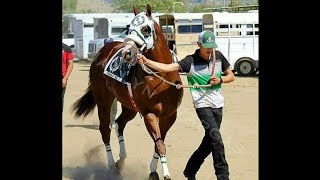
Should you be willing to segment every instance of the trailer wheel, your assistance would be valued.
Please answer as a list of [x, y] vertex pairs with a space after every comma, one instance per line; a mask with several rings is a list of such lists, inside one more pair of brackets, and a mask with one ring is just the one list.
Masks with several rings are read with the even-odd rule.
[[253, 74], [255, 70], [253, 62], [249, 60], [242, 60], [238, 62], [237, 71], [238, 74], [242, 76], [248, 76], [253, 75]]

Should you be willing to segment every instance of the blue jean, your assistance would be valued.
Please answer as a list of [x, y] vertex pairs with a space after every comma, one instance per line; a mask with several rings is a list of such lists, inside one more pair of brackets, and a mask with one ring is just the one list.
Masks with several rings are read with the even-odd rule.
[[215, 174], [218, 180], [229, 180], [229, 171], [228, 164], [225, 157], [225, 153], [224, 146], [220, 131], [220, 127], [222, 119], [223, 112], [223, 108], [215, 108], [206, 107], [202, 108], [199, 108], [195, 110], [205, 130], [205, 135], [200, 145], [196, 151], [192, 155], [188, 161], [186, 167], [184, 171], [184, 176], [194, 176], [200, 168], [204, 161], [207, 156], [212, 152], [213, 161], [213, 165], [215, 170]]

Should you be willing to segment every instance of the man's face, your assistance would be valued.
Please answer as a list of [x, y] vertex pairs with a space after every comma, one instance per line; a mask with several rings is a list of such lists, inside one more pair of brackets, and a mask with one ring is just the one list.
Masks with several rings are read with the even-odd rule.
[[200, 56], [205, 59], [208, 60], [209, 60], [210, 54], [212, 53], [213, 49], [214, 48], [205, 48], [200, 44], [202, 43], [197, 42], [197, 43], [200, 48]]

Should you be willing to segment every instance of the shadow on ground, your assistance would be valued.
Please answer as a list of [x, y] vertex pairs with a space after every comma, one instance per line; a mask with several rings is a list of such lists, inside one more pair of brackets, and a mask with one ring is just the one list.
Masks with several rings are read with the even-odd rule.
[[[106, 155], [105, 149], [103, 145], [99, 145], [90, 149], [84, 154], [86, 163], [82, 166], [72, 167], [67, 167], [63, 166], [63, 177], [74, 180], [148, 180], [148, 165], [139, 164], [139, 161], [134, 161], [135, 164], [126, 164], [120, 173], [117, 168], [111, 168], [107, 167], [107, 162], [103, 161], [100, 155], [102, 154]], [[114, 155], [115, 160], [118, 158]], [[82, 156], [77, 158], [83, 158]]]

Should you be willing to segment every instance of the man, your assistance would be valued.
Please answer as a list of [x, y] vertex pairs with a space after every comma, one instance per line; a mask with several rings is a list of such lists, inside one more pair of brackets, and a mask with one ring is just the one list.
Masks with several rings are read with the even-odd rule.
[[[199, 118], [205, 130], [205, 135], [198, 149], [193, 153], [188, 162], [183, 173], [190, 180], [196, 180], [195, 176], [197, 172], [207, 156], [211, 153], [214, 161], [214, 169], [218, 180], [229, 180], [229, 170], [225, 155], [224, 145], [221, 137], [220, 128], [223, 113], [224, 99], [221, 88], [221, 83], [228, 83], [234, 81], [235, 78], [233, 73], [230, 68], [230, 65], [226, 59], [220, 51], [216, 50], [217, 46], [215, 42], [215, 35], [210, 31], [204, 31], [199, 34], [197, 43], [199, 47], [194, 54], [186, 56], [186, 57], [177, 63], [167, 64], [159, 63], [148, 59], [142, 55], [137, 56], [138, 63], [146, 65], [161, 72], [179, 71], [188, 73], [187, 74], [188, 85], [204, 85], [211, 84], [211, 87], [201, 88], [191, 88], [190, 90], [193, 100], [194, 107]], [[221, 76], [223, 72], [225, 76]]]
[[73, 57], [74, 59], [73, 53], [70, 47], [67, 45], [63, 43], [62, 44], [62, 111], [63, 113], [63, 109], [64, 97], [65, 93], [68, 79], [72, 71], [73, 67]]

